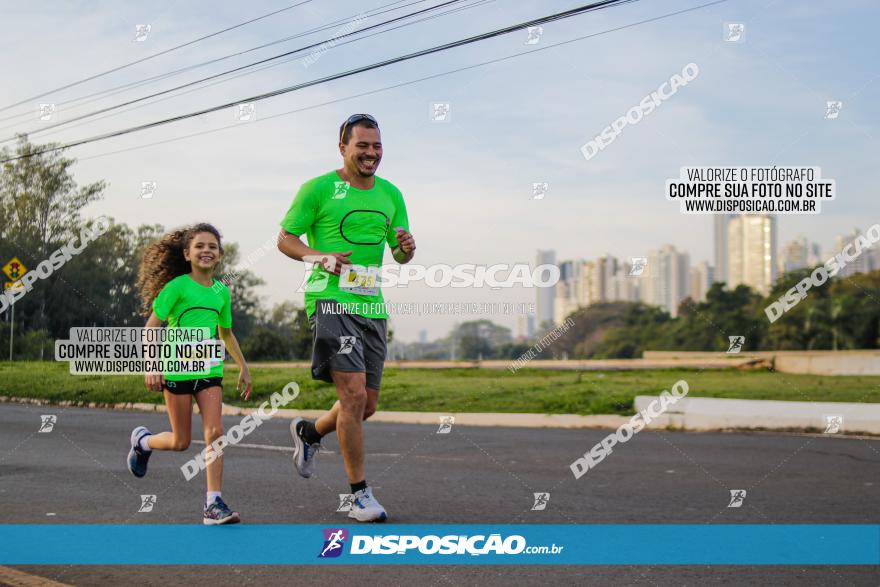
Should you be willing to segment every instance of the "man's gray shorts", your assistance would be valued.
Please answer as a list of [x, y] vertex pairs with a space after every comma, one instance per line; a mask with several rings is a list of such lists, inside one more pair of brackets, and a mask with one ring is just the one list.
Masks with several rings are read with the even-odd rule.
[[315, 314], [309, 319], [313, 337], [312, 370], [312, 378], [333, 383], [330, 370], [345, 372], [366, 372], [366, 387], [379, 390], [386, 352], [386, 320], [369, 318], [354, 314], [342, 313], [343, 305], [333, 300], [317, 300]]

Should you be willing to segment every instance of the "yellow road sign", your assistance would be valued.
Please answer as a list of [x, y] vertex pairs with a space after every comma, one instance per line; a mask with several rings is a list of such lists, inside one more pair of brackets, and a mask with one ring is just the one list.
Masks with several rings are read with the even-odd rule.
[[13, 257], [2, 269], [8, 278], [14, 282], [21, 278], [27, 271], [27, 269], [17, 257]]

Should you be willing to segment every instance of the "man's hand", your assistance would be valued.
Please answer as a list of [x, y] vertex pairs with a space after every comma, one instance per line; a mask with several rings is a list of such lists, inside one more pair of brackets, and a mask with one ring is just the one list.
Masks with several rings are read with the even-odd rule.
[[339, 276], [344, 265], [351, 265], [351, 260], [347, 258], [352, 254], [352, 251], [341, 253], [323, 253], [314, 260], [319, 263], [325, 271], [334, 275]]
[[399, 245], [400, 250], [407, 255], [415, 251], [416, 247], [414, 239], [411, 233], [405, 230], [401, 227], [395, 227], [396, 235]]

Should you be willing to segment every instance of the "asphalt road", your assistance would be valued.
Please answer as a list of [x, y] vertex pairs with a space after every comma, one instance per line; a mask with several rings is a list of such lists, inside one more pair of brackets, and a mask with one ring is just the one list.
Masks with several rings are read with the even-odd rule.
[[[395, 424], [367, 424], [367, 478], [394, 523], [691, 523], [880, 523], [880, 440], [813, 435], [641, 432], [579, 480], [574, 478], [568, 466], [609, 432], [601, 430], [487, 428], [454, 426], [450, 434], [436, 434], [437, 427]], [[187, 483], [178, 468], [204, 446], [195, 443], [184, 453], [154, 453], [147, 478], [135, 479], [124, 465], [131, 428], [142, 423], [155, 432], [168, 428], [166, 414], [0, 404], [0, 520], [4, 523], [199, 524], [205, 488], [204, 473]], [[531, 585], [557, 581], [563, 584], [775, 584], [880, 584], [880, 570], [875, 567], [662, 566], [504, 567], [293, 567], [237, 566], [203, 567], [23, 566], [16, 569], [71, 585], [137, 584], [142, 585], [267, 585], [351, 580], [359, 585]], [[303, 480], [293, 473], [287, 420], [267, 421], [242, 442], [253, 446], [228, 448], [223, 493], [227, 502], [241, 513], [244, 523], [326, 524], [348, 523], [345, 514], [335, 512], [339, 494], [348, 490], [335, 437], [327, 439], [313, 479]], [[531, 512], [534, 492], [550, 492], [548, 509]], [[155, 494], [158, 502], [151, 513], [138, 513], [141, 494]], [[741, 508], [728, 508], [731, 489], [746, 489], [747, 496]], [[44, 413], [58, 416], [51, 433], [37, 433]], [[225, 418], [227, 430], [241, 418]]]

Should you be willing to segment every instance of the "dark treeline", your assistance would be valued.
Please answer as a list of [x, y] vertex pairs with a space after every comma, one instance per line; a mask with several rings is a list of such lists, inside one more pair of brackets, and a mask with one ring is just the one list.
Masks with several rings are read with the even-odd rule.
[[764, 309], [811, 272], [809, 268], [785, 274], [766, 298], [743, 284], [729, 291], [720, 284], [712, 285], [705, 301], [696, 303], [687, 298], [679, 305], [678, 317], [674, 318], [660, 308], [625, 302], [598, 304], [571, 314], [574, 326], [553, 345], [554, 354], [566, 354], [572, 358], [637, 358], [646, 350], [727, 351], [729, 344], [728, 336], [745, 336], [744, 350], [837, 350], [878, 348], [880, 341], [880, 271], [833, 279], [826, 285], [814, 288], [793, 308], [770, 324]]
[[[880, 271], [833, 279], [825, 285], [811, 289], [806, 298], [771, 324], [764, 309], [810, 273], [810, 268], [785, 274], [766, 298], [743, 284], [730, 291], [717, 283], [712, 286], [705, 301], [697, 303], [690, 299], [682, 301], [676, 319], [662, 308], [627, 302], [599, 303], [580, 309], [568, 317], [569, 328], [559, 328], [560, 336], [547, 338], [537, 358], [637, 358], [646, 350], [726, 351], [729, 346], [729, 336], [745, 337], [743, 350], [828, 350], [871, 349], [880, 347]], [[486, 319], [458, 324], [446, 338], [426, 344], [413, 343], [400, 348], [400, 354], [413, 359], [516, 359], [553, 330], [553, 325], [545, 324], [541, 332], [528, 341], [513, 340], [508, 329], [493, 324]]]

